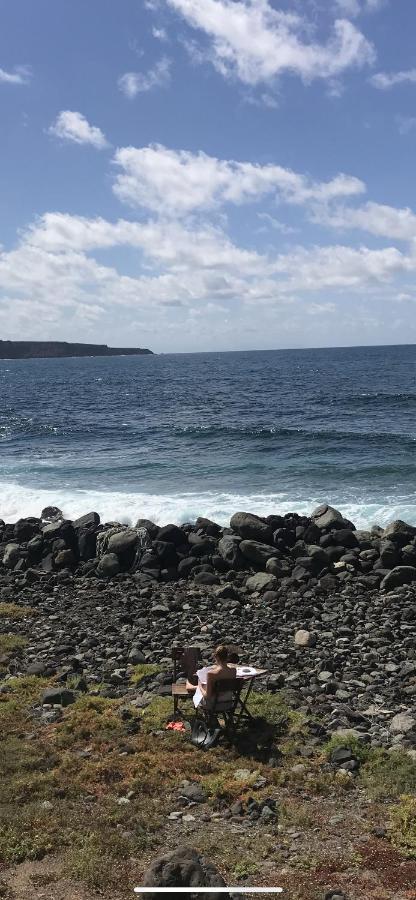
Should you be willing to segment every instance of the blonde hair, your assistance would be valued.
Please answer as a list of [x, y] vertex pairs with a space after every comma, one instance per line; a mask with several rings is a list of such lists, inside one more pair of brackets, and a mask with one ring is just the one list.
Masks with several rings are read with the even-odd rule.
[[228, 659], [228, 652], [229, 654], [228, 647], [225, 645], [220, 645], [216, 648], [214, 656], [222, 663], [226, 663]]

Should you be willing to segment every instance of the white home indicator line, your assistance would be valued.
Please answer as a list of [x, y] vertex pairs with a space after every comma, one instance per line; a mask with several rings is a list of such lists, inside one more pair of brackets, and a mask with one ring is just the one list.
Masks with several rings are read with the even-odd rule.
[[134, 888], [134, 892], [139, 894], [154, 893], [186, 893], [190, 894], [199, 893], [213, 893], [236, 894], [279, 894], [283, 893], [283, 889], [279, 887], [240, 887], [231, 886], [227, 887], [138, 887]]

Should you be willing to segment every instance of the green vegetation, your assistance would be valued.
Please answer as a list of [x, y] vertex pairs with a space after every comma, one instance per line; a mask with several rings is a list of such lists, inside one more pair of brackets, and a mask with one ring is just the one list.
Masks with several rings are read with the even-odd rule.
[[378, 749], [370, 751], [360, 773], [360, 781], [364, 785], [369, 796], [376, 800], [394, 799], [403, 794], [416, 795], [416, 763], [405, 751], [399, 750], [388, 752]]
[[134, 684], [138, 684], [145, 678], [149, 676], [159, 674], [162, 670], [160, 666], [156, 664], [138, 664], [133, 667], [133, 671], [131, 677], [131, 682]]
[[20, 636], [12, 633], [0, 633], [0, 656], [6, 656], [23, 649], [28, 644], [27, 640]]
[[390, 826], [391, 832], [391, 839], [394, 846], [409, 856], [416, 858], [416, 797], [414, 796], [403, 796], [399, 804], [392, 809]]
[[34, 615], [36, 612], [33, 608], [29, 607], [20, 606], [16, 604], [12, 603], [6, 603], [2, 602], [0, 605], [0, 619], [4, 619], [9, 618], [17, 620], [24, 618], [31, 615]]

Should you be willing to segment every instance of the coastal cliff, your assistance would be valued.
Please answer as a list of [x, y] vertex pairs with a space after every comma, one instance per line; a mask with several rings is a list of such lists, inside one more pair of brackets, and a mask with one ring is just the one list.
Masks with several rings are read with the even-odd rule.
[[137, 355], [152, 355], [152, 350], [139, 348], [111, 348], [106, 345], [101, 345], [48, 341], [6, 341], [0, 340], [0, 359], [58, 358], [73, 357], [97, 357]]

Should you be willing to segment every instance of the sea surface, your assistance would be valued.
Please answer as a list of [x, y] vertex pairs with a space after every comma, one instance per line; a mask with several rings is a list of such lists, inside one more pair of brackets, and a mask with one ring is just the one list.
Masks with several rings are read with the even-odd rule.
[[225, 524], [234, 511], [243, 510], [264, 514], [292, 511], [307, 513], [325, 500], [335, 505], [359, 526], [387, 522], [399, 516], [416, 526], [416, 346], [385, 347], [196, 354], [54, 360], [0, 361], [0, 517], [10, 522], [27, 515], [38, 515], [46, 504], [58, 505], [71, 518], [95, 508], [104, 519], [133, 523], [139, 517], [148, 517], [159, 523], [190, 521], [200, 514]]

